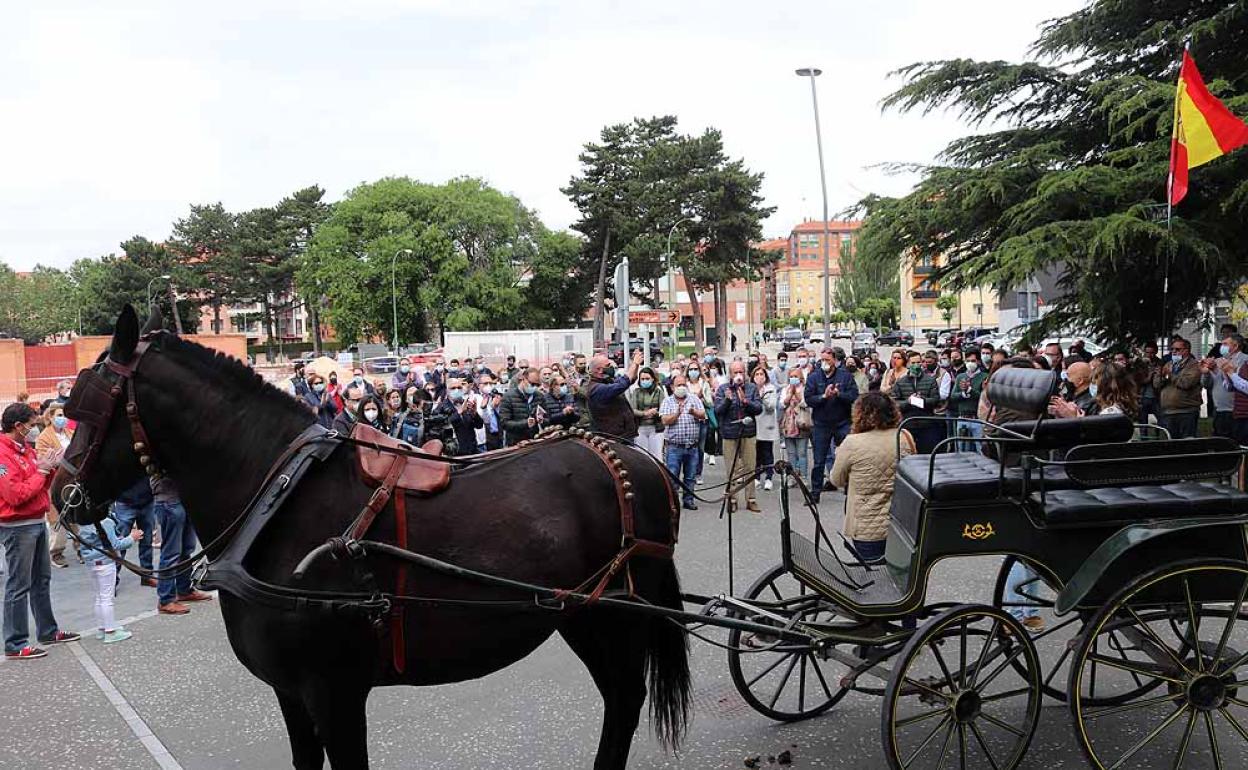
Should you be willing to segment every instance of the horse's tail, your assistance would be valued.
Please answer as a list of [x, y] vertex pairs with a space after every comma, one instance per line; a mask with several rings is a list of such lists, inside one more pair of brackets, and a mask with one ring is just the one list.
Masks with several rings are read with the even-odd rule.
[[[661, 743], [672, 750], [678, 748], [689, 720], [691, 679], [688, 658], [688, 642], [683, 627], [668, 618], [655, 618], [650, 622], [646, 644], [646, 670], [648, 674], [650, 713], [652, 726]], [[653, 560], [656, 577], [653, 594], [645, 597], [651, 603], [673, 609], [683, 609], [679, 580], [675, 564], [669, 560]]]

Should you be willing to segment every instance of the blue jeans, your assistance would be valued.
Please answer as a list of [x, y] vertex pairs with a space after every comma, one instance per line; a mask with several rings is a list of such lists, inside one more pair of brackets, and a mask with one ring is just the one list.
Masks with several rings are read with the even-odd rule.
[[806, 437], [791, 438], [786, 436], [784, 443], [787, 461], [791, 464], [799, 476], [805, 477], [807, 473], [807, 457], [810, 445], [810, 439]]
[[880, 561], [884, 558], [887, 540], [869, 541], [854, 539], [853, 544], [854, 549], [863, 562], [870, 564]]
[[[1004, 600], [1008, 603], [1031, 603], [1035, 601], [1032, 597], [1038, 596], [1042, 585], [1038, 578], [1037, 573], [1021, 561], [1015, 561], [1007, 577], [1006, 588]], [[1035, 617], [1039, 615], [1037, 607], [1016, 607], [1012, 606], [1007, 609], [1014, 617], [1020, 620], [1030, 617]], [[1018, 592], [1020, 585], [1029, 596], [1024, 596]]]
[[[159, 565], [162, 570], [167, 570], [179, 561], [193, 555], [196, 544], [196, 536], [181, 503], [154, 502], [152, 509], [160, 525], [162, 540]], [[188, 567], [175, 577], [163, 577], [158, 580], [157, 589], [159, 605], [163, 605], [175, 601], [177, 596], [191, 593], [191, 571]]]
[[696, 477], [701, 477], [703, 473], [705, 456], [704, 448], [709, 428], [709, 424], [705, 421], [699, 422], [699, 436], [698, 443], [696, 447]]
[[843, 422], [836, 425], [831, 425], [816, 423], [812, 426], [813, 464], [811, 471], [811, 489], [813, 494], [818, 496], [822, 489], [826, 466], [834, 456], [834, 445], [841, 442], [848, 434], [850, 426], [848, 422]]
[[[977, 422], [971, 422], [963, 420], [958, 420], [956, 429], [959, 434], [974, 438], [982, 438], [983, 434], [983, 425]], [[983, 446], [983, 442], [963, 441], [957, 442], [958, 451], [965, 452], [980, 452]]]
[[[116, 527], [116, 534], [120, 537], [128, 536], [132, 528], [136, 526], [143, 532], [144, 538], [138, 543], [139, 562], [141, 566], [147, 569], [151, 569], [153, 565], [153, 550], [152, 542], [155, 524], [153, 513], [153, 504], [140, 507], [131, 506], [120, 502], [113, 502], [113, 508], [114, 516], [117, 522]], [[125, 559], [127, 551], [123, 550], [119, 554]]]
[[694, 505], [694, 498], [691, 490], [695, 487], [698, 460], [700, 452], [698, 447], [692, 446], [682, 446], [668, 443], [665, 450], [665, 464], [669, 471], [683, 482], [685, 488], [682, 492], [684, 505]]
[[29, 640], [29, 621], [28, 610], [35, 615], [37, 639], [48, 640], [56, 635], [58, 628], [52, 609], [50, 595], [51, 566], [47, 530], [42, 518], [28, 524], [11, 527], [0, 527], [0, 542], [3, 546], [6, 560], [7, 578], [5, 589], [3, 619], [4, 647], [6, 653], [17, 652], [27, 645]]

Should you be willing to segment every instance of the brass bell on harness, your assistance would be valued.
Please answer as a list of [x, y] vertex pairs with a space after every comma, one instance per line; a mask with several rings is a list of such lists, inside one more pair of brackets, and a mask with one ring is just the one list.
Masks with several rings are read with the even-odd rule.
[[142, 454], [146, 448], [144, 443], [140, 442], [136, 442], [133, 447], [135, 452]]
[[[627, 480], [629, 477], [629, 470], [620, 470], [619, 477], [623, 480]], [[624, 464], [621, 461], [619, 464], [620, 465]]]
[[629, 491], [624, 493], [624, 499], [628, 501], [632, 501], [635, 496], [633, 492]]
[[632, 483], [629, 481], [621, 481], [621, 488], [626, 491], [632, 490]]
[[142, 455], [139, 459], [140, 464], [144, 466], [148, 466], [152, 465], [152, 458], [147, 455]]

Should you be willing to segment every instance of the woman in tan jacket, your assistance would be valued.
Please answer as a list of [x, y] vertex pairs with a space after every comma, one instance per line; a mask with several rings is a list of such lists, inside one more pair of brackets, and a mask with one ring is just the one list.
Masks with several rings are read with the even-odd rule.
[[[877, 563], [883, 560], [888, 529], [895, 471], [899, 459], [897, 451], [897, 433], [901, 415], [894, 401], [882, 392], [875, 391], [864, 394], [854, 403], [852, 413], [852, 432], [838, 448], [832, 472], [833, 483], [845, 490], [847, 501], [844, 531], [863, 563]], [[913, 439], [908, 431], [901, 431], [900, 452], [903, 457], [914, 452]]]

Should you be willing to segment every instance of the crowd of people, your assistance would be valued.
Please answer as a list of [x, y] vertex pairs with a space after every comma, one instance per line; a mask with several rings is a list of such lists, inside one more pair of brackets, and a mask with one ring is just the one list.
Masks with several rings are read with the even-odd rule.
[[[1051, 416], [1069, 418], [1121, 412], [1137, 422], [1155, 421], [1176, 438], [1195, 437], [1202, 406], [1206, 405], [1214, 434], [1248, 443], [1248, 349], [1234, 326], [1226, 324], [1211, 351], [1197, 359], [1187, 339], [1173, 337], [1166, 360], [1151, 343], [1135, 354], [1119, 349], [1093, 357], [1078, 340], [1066, 351], [1060, 345], [929, 349], [896, 349], [883, 361], [876, 352], [859, 359], [834, 346], [779, 353], [773, 361], [757, 348], [725, 359], [714, 345], [657, 366], [643, 366], [640, 351], [621, 369], [607, 356], [572, 353], [540, 367], [510, 355], [496, 372], [482, 357], [421, 362], [405, 359], [391, 376], [368, 378], [360, 367], [340, 379], [337, 368], [322, 373], [299, 363], [284, 386], [326, 427], [347, 435], [360, 423], [417, 446], [440, 439], [447, 454], [466, 455], [495, 450], [533, 438], [548, 426], [579, 427], [622, 438], [650, 453], [682, 481], [682, 507], [694, 511], [705, 466], [725, 465], [730, 508], [761, 512], [758, 495], [775, 489], [774, 461], [785, 459], [808, 484], [814, 502], [838, 487], [847, 491], [845, 534], [863, 562], [882, 560], [894, 474], [900, 454], [984, 450], [984, 424], [1037, 418], [992, 405], [990, 376], [1002, 367], [1029, 367], [1058, 371], [1062, 386], [1047, 408]], [[73, 383], [65, 381], [54, 398], [32, 405], [24, 396], [4, 410], [0, 448], [0, 535], [6, 570], [4, 629], [6, 658], [34, 658], [47, 653], [29, 640], [28, 610], [35, 615], [37, 643], [47, 645], [78, 638], [56, 627], [49, 594], [51, 568], [67, 568], [65, 531], [47, 494], [51, 473], [74, 434], [63, 408]], [[118, 570], [105, 551], [137, 550], [140, 566], [151, 570], [157, 537], [163, 537], [159, 565], [166, 568], [193, 553], [196, 539], [171, 480], [158, 478], [140, 480], [113, 503], [102, 542], [93, 527], [80, 530], [74, 552], [95, 576], [97, 635], [108, 644], [130, 637], [112, 618]], [[188, 603], [209, 600], [183, 577], [140, 581], [157, 589], [157, 608], [163, 614], [186, 614]], [[1012, 590], [1028, 576], [1021, 567], [1008, 586]]]

